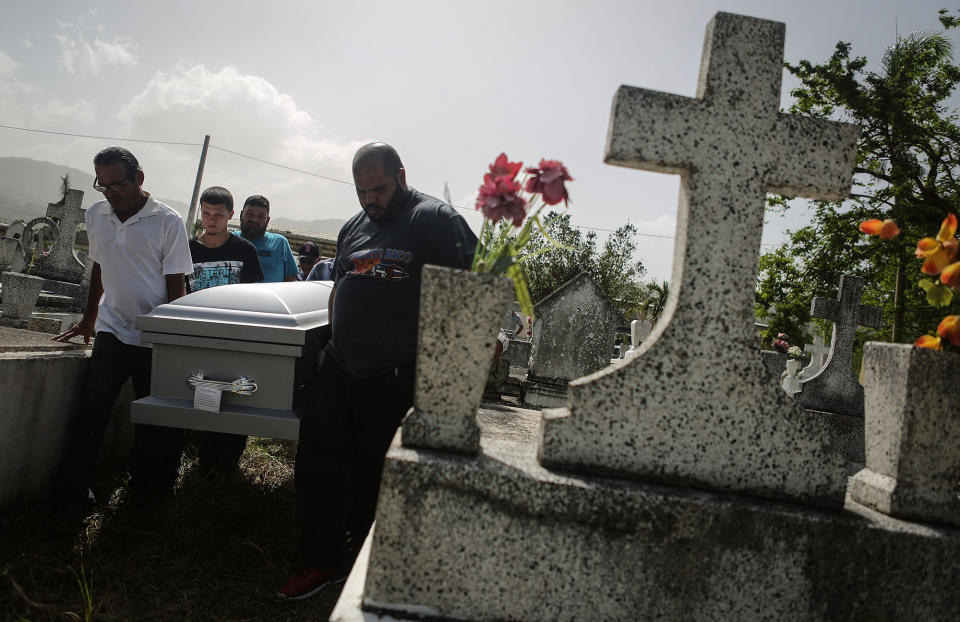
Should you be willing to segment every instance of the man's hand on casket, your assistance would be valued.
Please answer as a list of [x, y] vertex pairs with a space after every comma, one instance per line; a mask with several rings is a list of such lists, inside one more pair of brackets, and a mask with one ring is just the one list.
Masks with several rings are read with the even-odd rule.
[[85, 344], [89, 344], [91, 335], [93, 332], [95, 321], [83, 318], [67, 331], [52, 338], [52, 340], [63, 342], [67, 342], [75, 336], [82, 336]]

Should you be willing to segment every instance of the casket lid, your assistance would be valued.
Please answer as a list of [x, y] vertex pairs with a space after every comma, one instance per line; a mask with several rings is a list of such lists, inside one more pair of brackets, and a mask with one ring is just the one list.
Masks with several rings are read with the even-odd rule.
[[327, 306], [332, 283], [321, 281], [238, 284], [213, 287], [189, 294], [169, 303], [158, 306], [147, 315], [138, 316], [135, 327], [143, 332], [198, 336], [238, 340], [300, 345], [309, 342], [311, 333], [321, 330], [328, 322]]

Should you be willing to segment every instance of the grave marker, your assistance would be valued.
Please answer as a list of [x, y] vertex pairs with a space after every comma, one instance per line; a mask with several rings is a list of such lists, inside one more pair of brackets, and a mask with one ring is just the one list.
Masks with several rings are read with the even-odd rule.
[[546, 466], [580, 471], [614, 473], [652, 480], [832, 506], [843, 504], [845, 481], [843, 459], [830, 449], [828, 434], [772, 381], [758, 382], [765, 375], [754, 336], [754, 290], [767, 192], [836, 200], [849, 194], [858, 132], [852, 125], [779, 113], [784, 24], [721, 13], [708, 26], [696, 98], [624, 86], [615, 95], [605, 157], [607, 163], [681, 175], [673, 277], [668, 303], [654, 333], [627, 363], [571, 382], [567, 409], [546, 412], [539, 460]]
[[880, 327], [880, 308], [859, 304], [864, 286], [862, 279], [851, 275], [842, 275], [837, 299], [815, 298], [811, 304], [811, 316], [829, 320], [834, 323], [829, 357], [819, 373], [802, 381], [800, 401], [804, 408], [835, 413], [864, 416], [864, 391], [852, 369], [852, 355], [857, 326]]
[[48, 204], [47, 217], [57, 220], [59, 233], [53, 247], [46, 256], [38, 255], [33, 272], [39, 276], [54, 280], [80, 283], [84, 273], [84, 265], [78, 258], [74, 250], [77, 227], [84, 219], [84, 211], [81, 207], [83, 194], [81, 190], [69, 189], [66, 193], [64, 200], [59, 203]]
[[533, 328], [527, 377], [522, 398], [525, 404], [541, 407], [551, 407], [565, 404], [568, 381], [610, 365], [617, 323], [615, 306], [588, 274], [582, 273], [568, 281], [534, 307], [537, 320]]
[[814, 336], [814, 344], [804, 344], [804, 352], [808, 353], [811, 357], [810, 363], [800, 371], [800, 378], [810, 378], [823, 368], [829, 356], [830, 351], [830, 347], [825, 344], [824, 339], [822, 335], [818, 334]]

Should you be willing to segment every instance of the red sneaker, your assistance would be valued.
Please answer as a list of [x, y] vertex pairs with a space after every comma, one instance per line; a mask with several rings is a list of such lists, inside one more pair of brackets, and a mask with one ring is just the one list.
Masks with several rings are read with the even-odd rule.
[[284, 585], [278, 589], [277, 596], [284, 600], [299, 600], [309, 598], [317, 594], [326, 586], [344, 582], [346, 578], [346, 573], [335, 573], [309, 567], [305, 567], [299, 571]]

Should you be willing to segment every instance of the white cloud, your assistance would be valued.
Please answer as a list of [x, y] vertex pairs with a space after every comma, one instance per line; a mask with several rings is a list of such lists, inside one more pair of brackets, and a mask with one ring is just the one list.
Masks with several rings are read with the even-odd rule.
[[21, 44], [25, 49], [30, 50], [34, 49], [34, 45], [31, 39], [25, 37], [21, 39]]
[[0, 50], [0, 117], [9, 124], [23, 123], [25, 110], [22, 99], [23, 95], [32, 91], [31, 87], [17, 78], [17, 73], [21, 69], [21, 65], [9, 55]]
[[20, 64], [0, 49], [0, 80], [12, 80], [16, 72], [20, 68]]
[[75, 76], [90, 75], [98, 75], [105, 66], [135, 66], [139, 62], [135, 52], [137, 46], [131, 41], [123, 37], [117, 37], [111, 42], [96, 38], [91, 45], [82, 35], [73, 38], [62, 34], [56, 36], [61, 48], [60, 63], [71, 74]]
[[[290, 97], [261, 77], [242, 73], [232, 65], [215, 72], [200, 64], [155, 74], [145, 87], [118, 113], [122, 131], [126, 136], [181, 142], [201, 142], [204, 134], [210, 134], [212, 145], [294, 168], [346, 181], [351, 181], [350, 165], [355, 150], [366, 141], [343, 141], [324, 132], [322, 127]], [[301, 219], [342, 218], [357, 211], [356, 196], [351, 186], [297, 173], [211, 149], [206, 164], [204, 185], [225, 185], [240, 199], [248, 194], [264, 194], [278, 207], [276, 215]], [[199, 149], [187, 147], [169, 147], [162, 162], [157, 162], [162, 170], [153, 174], [152, 180], [162, 179], [188, 200], [197, 164]]]
[[59, 126], [74, 128], [92, 125], [95, 120], [95, 106], [89, 101], [82, 98], [69, 103], [59, 100], [48, 100], [37, 106], [32, 110], [31, 117], [32, 124], [38, 127]]

